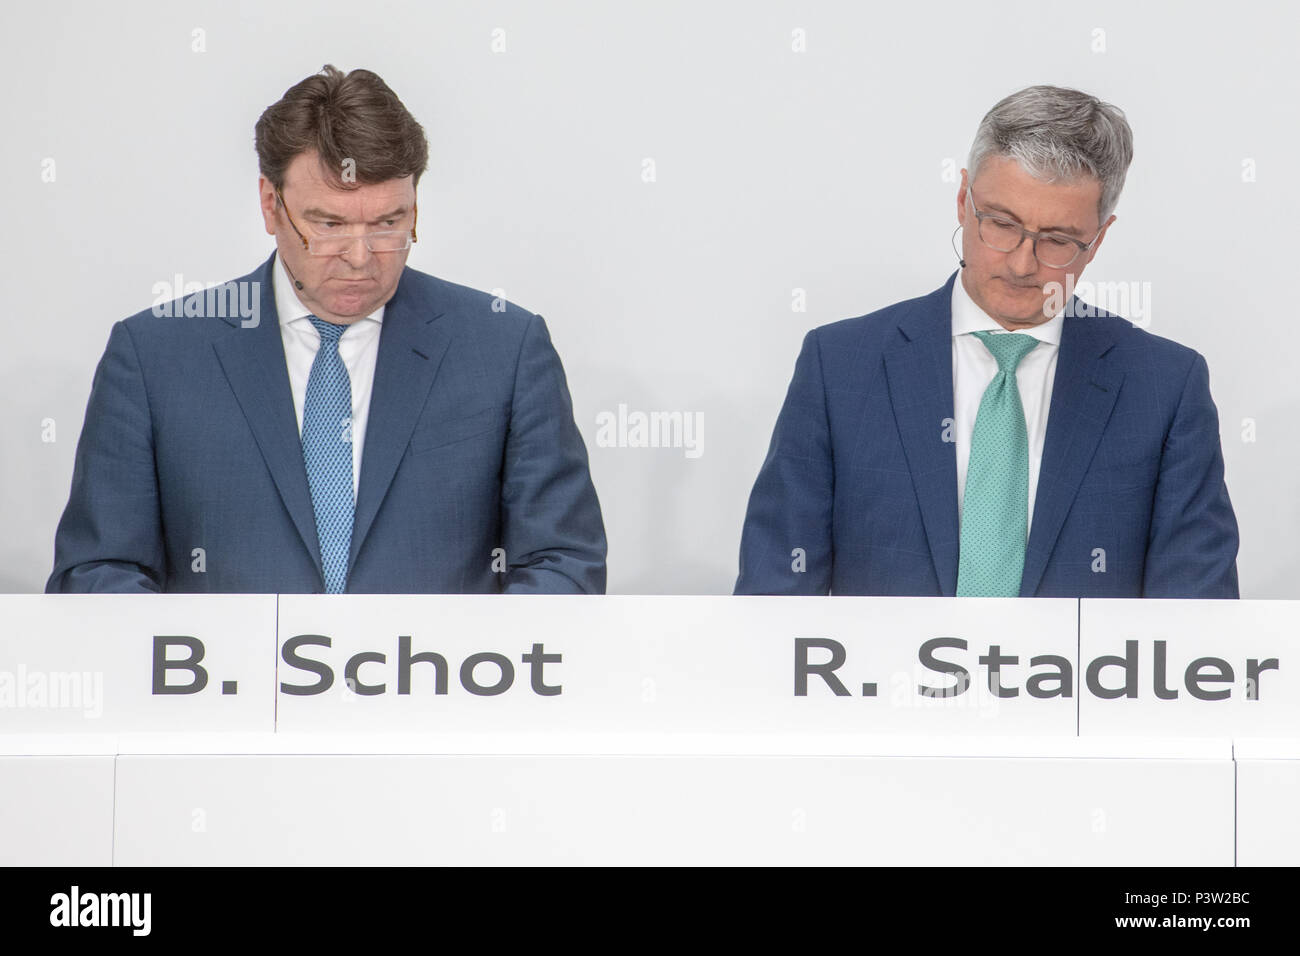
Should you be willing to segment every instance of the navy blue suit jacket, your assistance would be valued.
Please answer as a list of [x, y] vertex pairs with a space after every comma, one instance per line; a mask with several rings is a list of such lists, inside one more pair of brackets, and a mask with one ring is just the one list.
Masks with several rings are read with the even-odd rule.
[[[871, 314], [818, 328], [807, 335], [767, 455], [752, 492], [743, 531], [737, 594], [955, 595], [959, 548], [955, 446], [944, 433], [954, 411], [951, 340], [952, 276], [942, 289]], [[1225, 484], [1216, 409], [1209, 393], [1207, 363], [1198, 353], [1105, 312], [1088, 317], [1078, 299], [1064, 321], [1020, 596], [1237, 598], [1238, 530]]]
[[[384, 314], [360, 472], [347, 581], [348, 592], [481, 592], [604, 593], [606, 545], [602, 519], [562, 367], [541, 318], [512, 305], [493, 312], [491, 296], [406, 268]], [[48, 592], [122, 591], [311, 593], [324, 591], [318, 539], [271, 281], [273, 257], [236, 283], [250, 283], [260, 307], [256, 325], [245, 327], [240, 317], [160, 317], [147, 310], [114, 325], [95, 377], [77, 452], [69, 502], [58, 527]]]

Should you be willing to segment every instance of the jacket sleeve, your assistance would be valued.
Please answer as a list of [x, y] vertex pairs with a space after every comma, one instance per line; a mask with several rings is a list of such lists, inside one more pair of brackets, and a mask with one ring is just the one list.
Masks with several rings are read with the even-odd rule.
[[142, 371], [130, 332], [120, 321], [112, 329], [106, 350], [96, 370], [75, 459], [70, 497], [56, 531], [54, 568], [45, 588], [48, 593], [99, 592], [159, 592], [165, 579], [165, 556], [149, 406]]
[[1239, 542], [1238, 527], [1225, 483], [1217, 411], [1209, 391], [1208, 368], [1203, 356], [1195, 355], [1162, 451], [1144, 569], [1143, 596], [1173, 598], [1239, 598], [1236, 560]]
[[834, 487], [833, 460], [820, 351], [815, 330], [806, 335], [782, 409], [775, 426], [769, 449], [751, 493], [742, 533], [736, 594], [822, 595], [830, 593], [832, 564], [831, 516]]
[[563, 368], [541, 316], [532, 316], [525, 330], [517, 366], [503, 469], [501, 511], [502, 539], [506, 554], [507, 569], [501, 590], [507, 593], [604, 593], [606, 584], [606, 538], [598, 499], [589, 472], [586, 448], [574, 420], [571, 401]]

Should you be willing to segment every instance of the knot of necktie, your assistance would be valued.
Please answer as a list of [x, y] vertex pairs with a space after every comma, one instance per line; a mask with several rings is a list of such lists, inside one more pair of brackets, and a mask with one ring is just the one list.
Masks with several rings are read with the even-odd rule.
[[332, 323], [310, 315], [308, 318], [321, 336], [322, 345], [337, 346], [339, 339], [349, 326]]
[[1031, 336], [1017, 333], [999, 334], [988, 331], [981, 331], [973, 333], [985, 346], [995, 359], [1001, 372], [1014, 372], [1023, 358], [1037, 345], [1039, 340]]

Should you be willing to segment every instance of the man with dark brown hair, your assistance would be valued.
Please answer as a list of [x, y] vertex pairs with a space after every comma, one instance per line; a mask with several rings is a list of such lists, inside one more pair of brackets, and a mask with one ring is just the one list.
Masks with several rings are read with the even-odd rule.
[[345, 74], [328, 65], [266, 110], [256, 125], [261, 210], [277, 250], [252, 274], [117, 322], [95, 377], [76, 457], [70, 500], [58, 528], [50, 591], [603, 593], [606, 538], [582, 440], [576, 428], [564, 373], [542, 318], [494, 297], [404, 267], [417, 230], [416, 188], [429, 154], [423, 130], [380, 77], [363, 69]]

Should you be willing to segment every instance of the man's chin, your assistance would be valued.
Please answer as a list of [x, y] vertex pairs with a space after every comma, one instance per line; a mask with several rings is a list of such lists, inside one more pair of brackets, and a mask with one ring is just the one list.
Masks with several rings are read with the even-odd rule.
[[1039, 325], [1049, 320], [1052, 316], [1046, 315], [1041, 308], [1037, 311], [1032, 311], [1026, 314], [1023, 310], [1005, 311], [1000, 310], [995, 314], [999, 321], [1005, 324], [1010, 324], [1028, 326]]
[[1006, 301], [996, 304], [1003, 307], [996, 309], [995, 314], [1001, 322], [1032, 325], [1040, 324], [1053, 317], [1044, 313], [1044, 308], [1046, 304], [1045, 300], [1040, 300], [1037, 304], [1027, 309], [1023, 302]]
[[353, 319], [364, 317], [374, 311], [378, 307], [373, 301], [373, 296], [350, 295], [334, 295], [326, 303], [332, 314], [340, 318]]

